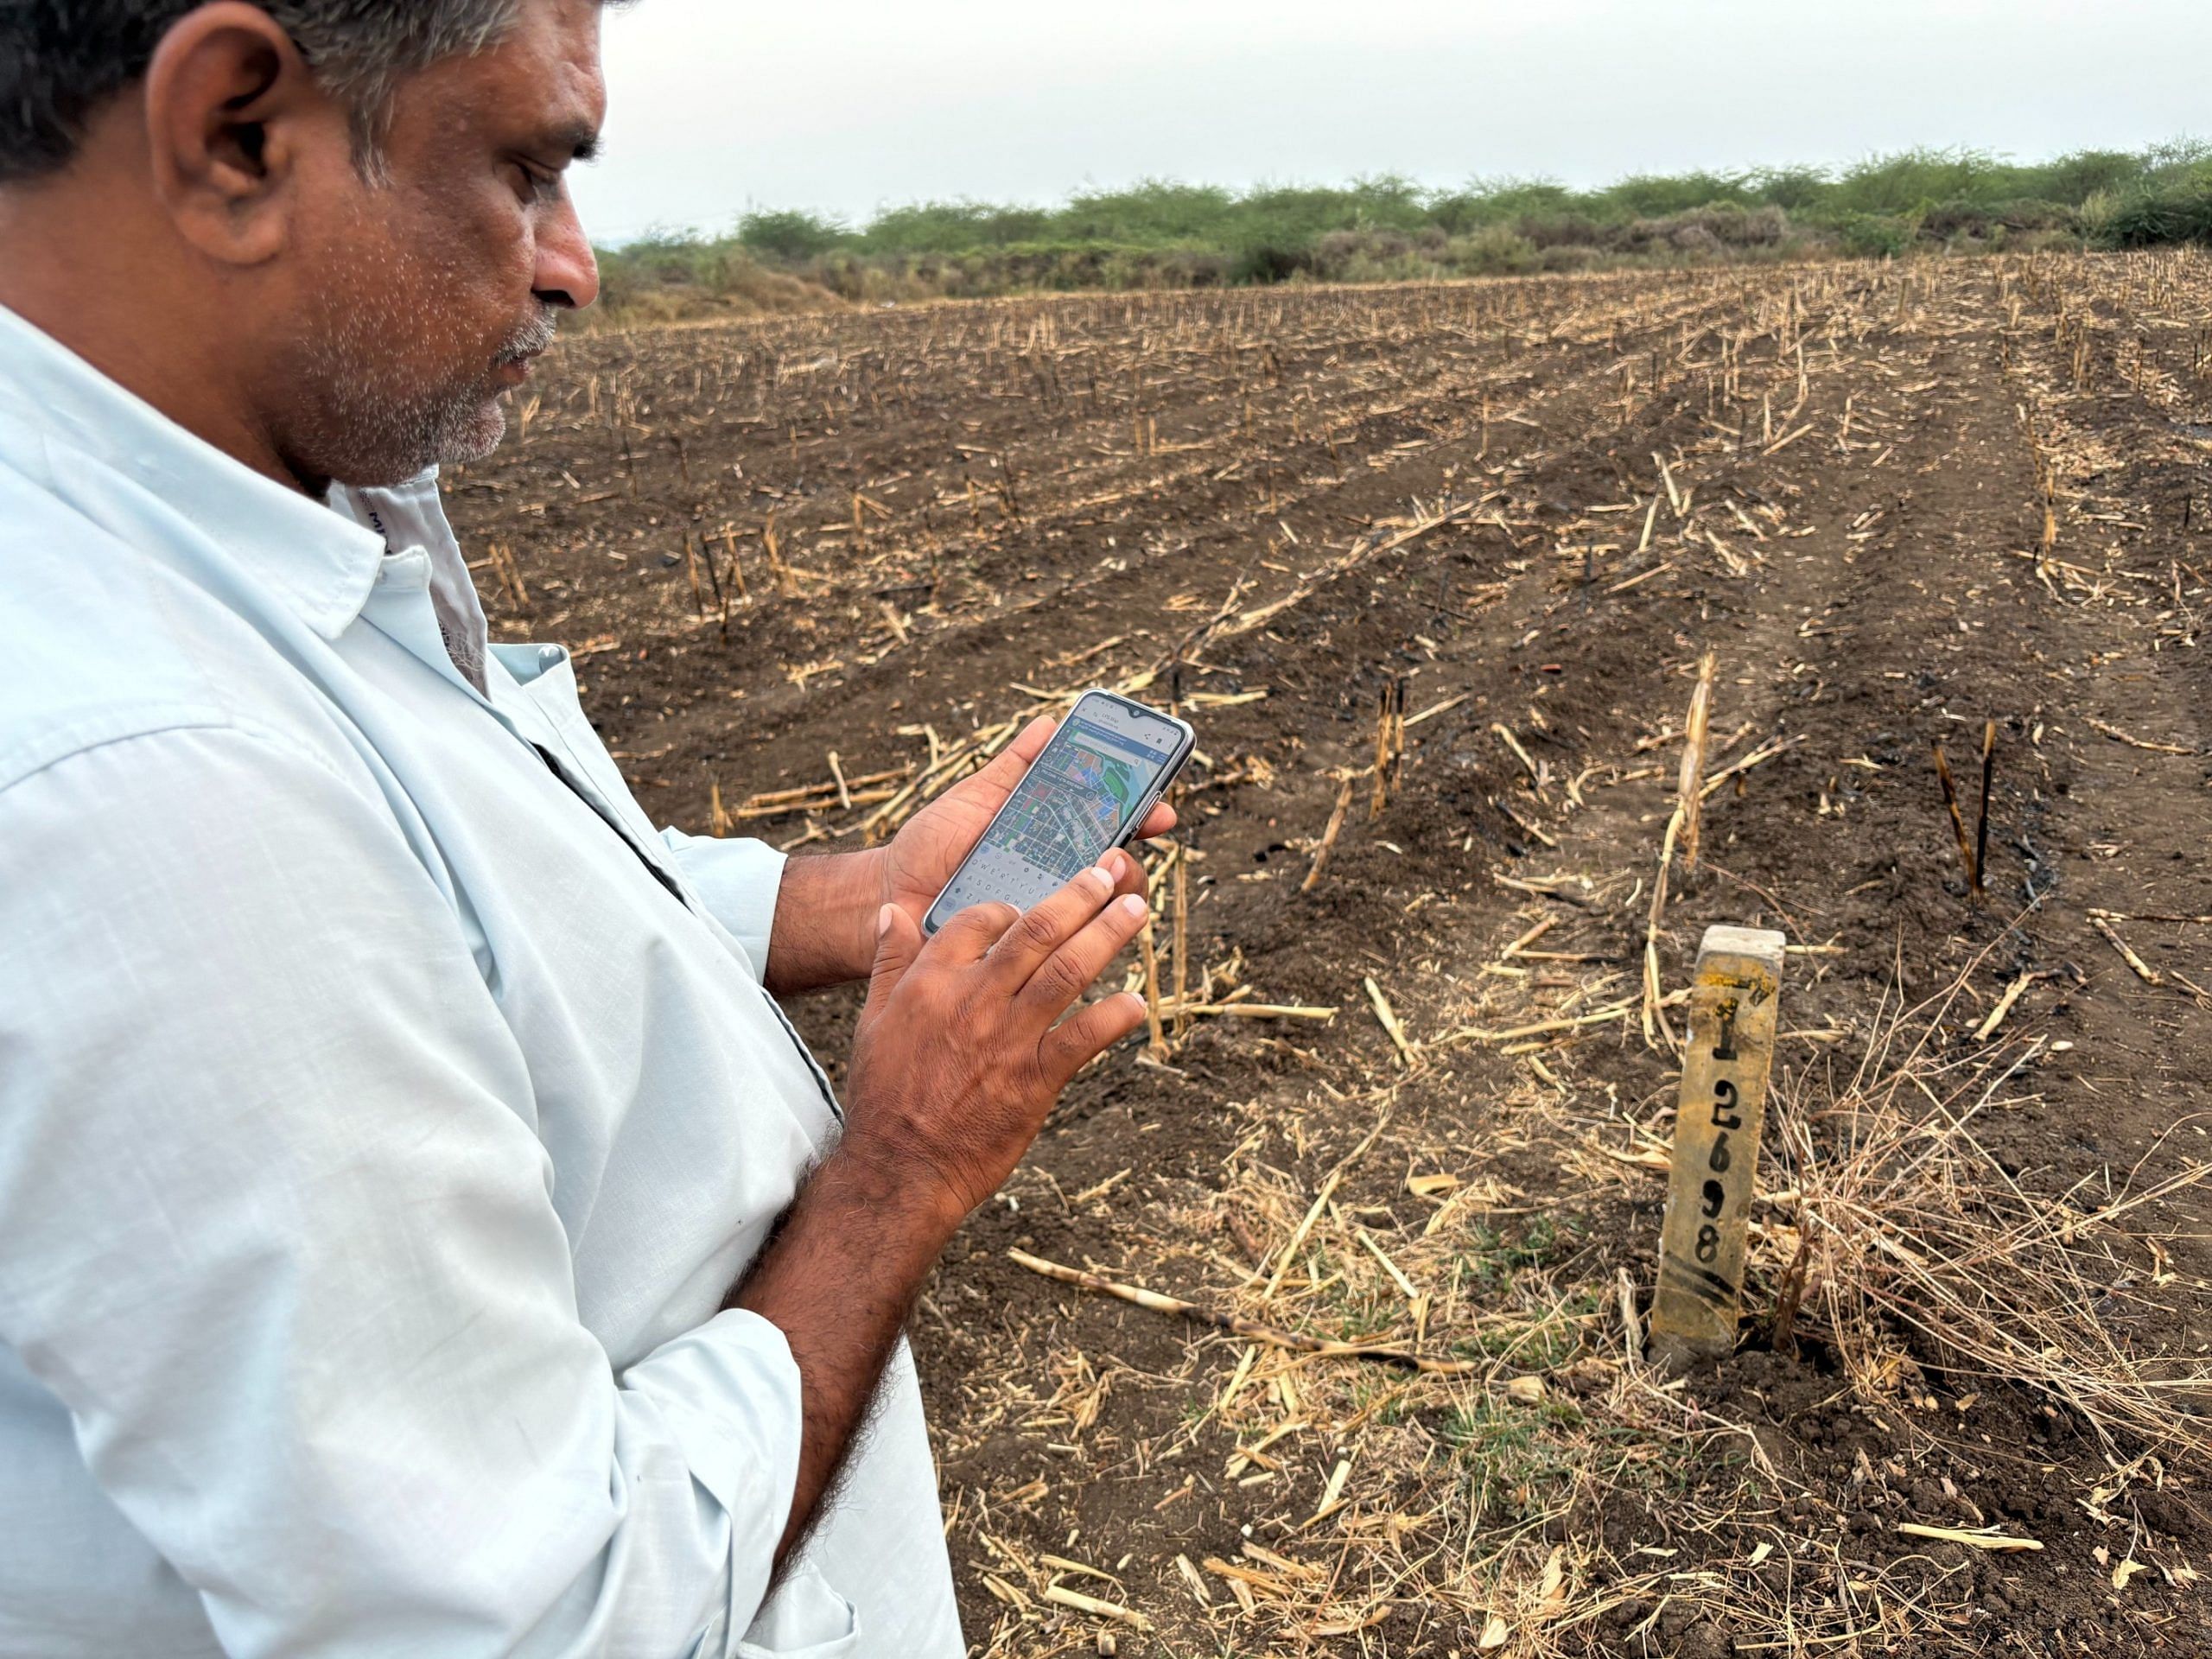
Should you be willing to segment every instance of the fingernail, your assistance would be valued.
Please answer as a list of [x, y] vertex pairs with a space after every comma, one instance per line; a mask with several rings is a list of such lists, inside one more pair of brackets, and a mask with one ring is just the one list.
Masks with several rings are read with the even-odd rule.
[[1146, 912], [1147, 906], [1145, 899], [1141, 895], [1131, 894], [1123, 896], [1121, 901], [1121, 908], [1132, 918], [1141, 918]]
[[1109, 892], [1116, 884], [1115, 875], [1108, 867], [1102, 863], [1092, 868], [1087, 874]]
[[893, 906], [885, 905], [880, 908], [876, 918], [875, 936], [879, 942], [887, 934], [892, 925], [895, 912]]

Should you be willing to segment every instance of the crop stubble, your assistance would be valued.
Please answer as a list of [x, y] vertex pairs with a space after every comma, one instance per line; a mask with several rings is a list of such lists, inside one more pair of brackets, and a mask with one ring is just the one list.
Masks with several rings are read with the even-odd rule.
[[[2141, 256], [997, 302], [588, 338], [563, 347], [505, 450], [448, 480], [499, 633], [575, 646], [589, 707], [649, 808], [678, 823], [833, 850], [878, 836], [1033, 709], [1099, 683], [1181, 703], [1202, 733], [1184, 802], [1184, 927], [1159, 929], [1166, 1056], [1140, 1037], [1082, 1078], [1014, 1183], [957, 1240], [916, 1320], [970, 1637], [993, 1653], [1339, 1650], [1372, 1653], [2206, 1650], [2191, 1565], [2206, 1540], [2195, 1423], [2206, 1327], [2197, 1103], [2205, 928], [2199, 845], [2207, 695], [2196, 660], [2210, 274], [2196, 257]], [[1744, 1356], [1670, 1386], [1631, 1351], [1652, 1272], [1672, 1097], [1671, 1001], [1710, 921], [1780, 926], [1794, 941]], [[1303, 1335], [1478, 1363], [1467, 1376], [1306, 1353], [1071, 1289], [1011, 1260], [1013, 1249]], [[1693, 684], [1715, 652], [1699, 861], [1652, 905]], [[1929, 755], [1974, 756], [1997, 721], [1986, 896], [1970, 893]], [[1380, 705], [1402, 683], [1402, 749], [1371, 816]], [[842, 1052], [853, 1001], [833, 995], [798, 1010], [825, 1056]], [[1891, 1270], [1919, 1247], [1984, 1258], [1965, 1280]], [[1989, 1352], [1986, 1329], [2045, 1332], [2059, 1362]], [[1777, 1296], [1796, 1308], [1792, 1340], [1767, 1350]]]

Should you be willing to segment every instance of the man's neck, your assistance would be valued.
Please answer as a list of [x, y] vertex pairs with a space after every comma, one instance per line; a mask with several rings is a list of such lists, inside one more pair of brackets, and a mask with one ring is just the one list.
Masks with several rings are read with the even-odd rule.
[[178, 269], [192, 262], [120, 202], [111, 213], [96, 194], [38, 182], [0, 187], [0, 245], [11, 254], [0, 263], [0, 302], [172, 421], [254, 471], [307, 493], [321, 495], [322, 481], [302, 479], [286, 462], [242, 391], [243, 361], [223, 349], [232, 311], [213, 291], [176, 281]]

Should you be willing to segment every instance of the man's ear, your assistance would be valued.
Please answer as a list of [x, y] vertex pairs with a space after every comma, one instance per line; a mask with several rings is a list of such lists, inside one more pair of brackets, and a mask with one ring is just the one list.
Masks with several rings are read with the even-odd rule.
[[142, 88], [154, 188], [181, 236], [211, 258], [240, 266], [264, 263], [282, 251], [289, 236], [289, 207], [306, 155], [314, 146], [351, 143], [346, 115], [316, 84], [300, 53], [283, 29], [259, 7], [239, 0], [220, 0], [190, 10], [167, 31], [150, 62]]

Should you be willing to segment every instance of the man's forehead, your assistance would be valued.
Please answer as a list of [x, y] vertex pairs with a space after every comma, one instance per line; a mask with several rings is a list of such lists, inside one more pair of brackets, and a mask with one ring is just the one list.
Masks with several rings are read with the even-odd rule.
[[474, 122], [506, 131], [549, 152], [548, 157], [589, 158], [605, 117], [607, 99], [600, 53], [600, 5], [596, 0], [524, 0], [513, 25], [489, 50], [434, 64], [423, 75], [446, 83], [441, 90], [466, 101]]

